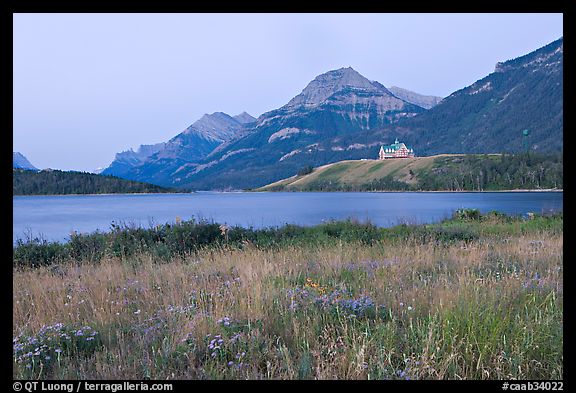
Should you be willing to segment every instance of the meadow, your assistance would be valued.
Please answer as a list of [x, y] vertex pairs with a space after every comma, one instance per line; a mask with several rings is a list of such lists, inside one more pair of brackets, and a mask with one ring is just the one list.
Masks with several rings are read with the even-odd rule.
[[76, 235], [65, 245], [30, 239], [14, 247], [13, 288], [13, 377], [20, 379], [471, 379], [563, 379], [563, 214], [510, 217], [495, 213], [481, 215], [477, 210], [463, 210], [441, 223], [378, 228], [368, 223], [334, 222], [308, 228], [292, 226], [263, 230], [221, 227], [214, 223], [184, 222], [147, 229], [119, 227], [107, 234]]

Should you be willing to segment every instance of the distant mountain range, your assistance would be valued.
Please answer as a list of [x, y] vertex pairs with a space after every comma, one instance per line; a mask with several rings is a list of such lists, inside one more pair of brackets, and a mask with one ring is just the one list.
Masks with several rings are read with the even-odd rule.
[[144, 179], [148, 182], [159, 184], [170, 184], [169, 180], [181, 167], [193, 162], [199, 162], [219, 146], [240, 136], [248, 124], [252, 124], [256, 119], [245, 112], [233, 117], [222, 112], [217, 112], [212, 114], [207, 114], [167, 142], [150, 145], [141, 145], [136, 152], [131, 150], [118, 153], [110, 166], [104, 170], [101, 174], [123, 177], [134, 180]]
[[417, 155], [452, 153], [493, 153], [522, 151], [527, 148], [537, 151], [561, 151], [563, 147], [563, 38], [522, 57], [497, 64], [494, 73], [444, 98], [425, 96], [397, 87], [387, 88], [378, 82], [369, 80], [350, 67], [331, 71], [318, 76], [306, 86], [302, 92], [280, 108], [263, 114], [256, 119], [245, 113], [233, 117], [220, 112], [205, 116], [167, 142], [117, 154], [116, 159], [103, 173], [166, 186], [196, 189], [230, 189], [255, 188], [295, 174], [305, 165], [317, 166], [348, 159], [375, 158], [381, 144], [388, 144], [397, 137], [414, 149]]
[[[211, 168], [237, 156], [270, 156], [275, 161], [282, 161], [291, 156], [294, 144], [303, 147], [336, 135], [343, 135], [376, 128], [392, 123], [403, 117], [413, 116], [427, 109], [399, 98], [379, 83], [367, 79], [350, 67], [328, 72], [317, 77], [298, 95], [281, 108], [264, 114], [256, 119], [245, 112], [233, 117], [221, 112], [206, 115], [166, 143], [151, 146], [155, 148], [141, 146], [138, 150], [118, 153], [113, 163], [101, 173], [164, 185], [188, 187], [188, 180], [193, 174], [209, 175]], [[423, 102], [430, 98], [405, 90], [414, 100]], [[431, 97], [437, 102], [441, 98]]]
[[39, 169], [37, 168], [31, 164], [27, 158], [22, 154], [18, 152], [13, 152], [13, 168], [16, 169], [37, 170]]

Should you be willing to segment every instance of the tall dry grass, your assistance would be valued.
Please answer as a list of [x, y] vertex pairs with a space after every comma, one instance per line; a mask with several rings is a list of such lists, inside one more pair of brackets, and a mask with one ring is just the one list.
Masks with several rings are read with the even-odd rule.
[[[561, 379], [563, 371], [562, 330], [563, 279], [562, 274], [563, 236], [544, 232], [538, 234], [485, 237], [475, 241], [445, 244], [385, 241], [372, 245], [346, 243], [330, 246], [285, 247], [278, 250], [255, 248], [209, 250], [164, 262], [144, 253], [123, 260], [107, 257], [98, 263], [72, 263], [54, 268], [14, 269], [13, 332], [21, 357], [15, 356], [13, 371], [14, 378], [87, 379], [508, 379]], [[84, 326], [97, 332], [89, 342], [87, 332], [77, 333]]]

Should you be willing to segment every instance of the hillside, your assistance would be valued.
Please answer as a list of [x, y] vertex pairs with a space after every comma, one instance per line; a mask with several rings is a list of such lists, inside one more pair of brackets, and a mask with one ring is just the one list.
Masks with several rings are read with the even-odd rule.
[[[417, 116], [400, 120], [396, 123], [363, 135], [347, 136], [338, 140], [339, 146], [348, 146], [363, 139], [365, 154], [374, 150], [369, 144], [383, 140], [393, 140], [396, 136], [413, 147], [418, 155], [430, 155], [448, 153], [509, 153], [530, 151], [547, 152], [558, 152], [563, 150], [563, 40], [562, 38], [528, 54], [508, 61], [496, 63], [494, 72], [468, 86], [453, 93], [431, 109]], [[524, 136], [523, 130], [528, 130], [528, 136]]]
[[289, 191], [318, 190], [323, 190], [329, 186], [340, 187], [347, 185], [351, 187], [359, 187], [377, 180], [391, 176], [396, 180], [405, 182], [407, 184], [413, 184], [417, 182], [416, 178], [410, 175], [410, 170], [414, 171], [415, 168], [428, 168], [432, 166], [435, 158], [440, 156], [433, 156], [429, 157], [417, 157], [413, 158], [382, 161], [378, 160], [347, 160], [325, 165], [315, 168], [313, 172], [305, 175], [298, 175], [272, 183], [258, 189], [260, 191], [276, 191], [280, 190]]
[[384, 160], [348, 160], [322, 166], [305, 175], [299, 175], [278, 181], [257, 189], [257, 191], [416, 191], [486, 191], [512, 189], [558, 189], [563, 187], [563, 169], [562, 156], [558, 154], [547, 155], [530, 153], [532, 154], [508, 155], [495, 154], [485, 155], [444, 154], [434, 156]]
[[121, 193], [157, 193], [174, 192], [174, 190], [169, 189], [146, 183], [126, 180], [111, 176], [98, 175], [84, 172], [71, 172], [56, 170], [43, 170], [38, 172], [34, 171], [18, 169], [13, 169], [13, 195], [54, 195], [77, 194], [98, 194]]
[[409, 90], [394, 86], [387, 89], [397, 97], [403, 100], [419, 106], [426, 109], [430, 109], [442, 101], [442, 97], [422, 95]]
[[[421, 154], [435, 154], [442, 152], [474, 153], [479, 152], [514, 152], [530, 150], [546, 152], [563, 150], [563, 40], [560, 39], [530, 54], [505, 62], [497, 64], [493, 73], [465, 89], [456, 92], [418, 119], [413, 119], [409, 127], [427, 142], [420, 148]], [[521, 132], [526, 129], [530, 131], [529, 137], [524, 137]]]

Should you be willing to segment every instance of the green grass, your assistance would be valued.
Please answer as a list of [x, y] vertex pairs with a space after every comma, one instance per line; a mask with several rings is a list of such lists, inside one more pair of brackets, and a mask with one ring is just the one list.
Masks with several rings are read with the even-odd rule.
[[336, 164], [332, 166], [331, 166], [325, 170], [318, 174], [318, 180], [321, 181], [337, 179], [339, 175], [340, 175], [348, 170], [349, 170], [349, 165], [343, 164]]

